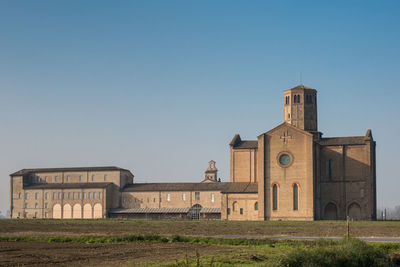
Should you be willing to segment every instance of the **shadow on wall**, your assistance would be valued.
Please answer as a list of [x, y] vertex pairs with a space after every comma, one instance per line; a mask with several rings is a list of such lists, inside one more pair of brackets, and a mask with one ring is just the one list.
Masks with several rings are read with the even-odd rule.
[[321, 219], [328, 220], [345, 220], [348, 215], [353, 220], [371, 219], [374, 215], [373, 209], [374, 205], [374, 200], [372, 187], [371, 166], [349, 156], [347, 152], [366, 154], [364, 150], [368, 146], [356, 146], [345, 149], [345, 157], [339, 152], [325, 148], [321, 148], [320, 191]]
[[122, 208], [140, 208], [141, 204], [141, 200], [129, 194], [122, 194]]

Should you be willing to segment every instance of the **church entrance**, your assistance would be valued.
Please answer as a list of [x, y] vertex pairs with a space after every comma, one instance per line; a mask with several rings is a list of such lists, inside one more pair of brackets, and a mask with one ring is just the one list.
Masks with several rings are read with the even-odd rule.
[[331, 202], [332, 203], [328, 203], [325, 207], [324, 214], [324, 219], [327, 220], [337, 220], [337, 208], [335, 204]]
[[200, 212], [202, 208], [203, 207], [199, 204], [196, 204], [192, 206], [189, 211], [188, 214], [189, 219], [194, 220], [199, 220], [201, 216]]

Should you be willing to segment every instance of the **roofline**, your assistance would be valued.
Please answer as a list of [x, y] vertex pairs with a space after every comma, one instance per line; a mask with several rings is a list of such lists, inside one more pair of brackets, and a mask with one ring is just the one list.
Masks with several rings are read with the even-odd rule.
[[257, 136], [259, 137], [266, 134], [269, 134], [281, 127], [283, 127], [285, 125], [297, 131], [312, 137], [314, 135], [310, 133], [309, 132], [296, 127], [286, 122], [284, 122], [274, 128], [270, 130], [259, 135]]
[[[16, 172], [10, 174], [11, 178], [13, 176], [22, 176], [30, 173], [37, 172], [67, 172], [72, 171], [70, 172], [87, 171], [105, 171], [109, 170], [120, 171], [128, 171], [134, 178], [134, 176], [130, 170], [122, 168], [115, 166], [94, 166], [90, 167], [69, 167], [49, 168], [38, 168], [26, 169], [22, 169]], [[88, 170], [90, 169], [100, 169], [98, 170]]]
[[[308, 90], [313, 90], [318, 91], [314, 88], [313, 88], [306, 86], [302, 84], [295, 86], [289, 89], [284, 90], [284, 92], [291, 90], [301, 89]], [[302, 88], [297, 88], [299, 87], [304, 87]]]

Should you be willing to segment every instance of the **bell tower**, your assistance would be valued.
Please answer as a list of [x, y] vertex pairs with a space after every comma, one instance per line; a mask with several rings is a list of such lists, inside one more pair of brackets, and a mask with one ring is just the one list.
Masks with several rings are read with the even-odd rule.
[[313, 132], [318, 132], [317, 121], [317, 90], [303, 85], [299, 85], [295, 87], [284, 91], [284, 122], [290, 123], [294, 126], [306, 131]]

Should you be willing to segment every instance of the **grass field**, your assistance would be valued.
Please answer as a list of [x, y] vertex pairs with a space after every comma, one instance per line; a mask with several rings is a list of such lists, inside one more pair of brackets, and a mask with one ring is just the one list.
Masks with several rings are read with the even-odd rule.
[[[163, 266], [335, 266], [400, 266], [400, 243], [367, 244], [359, 240], [345, 239], [338, 241], [319, 240], [315, 241], [278, 241], [267, 238], [273, 236], [311, 236], [326, 237], [330, 236], [343, 237], [346, 233], [346, 222], [340, 221], [298, 222], [291, 221], [273, 222], [181, 221], [110, 220], [6, 220], [0, 220], [0, 266], [134, 266], [138, 265]], [[356, 237], [378, 236], [383, 237], [400, 237], [400, 222], [350, 222], [351, 236]]]

